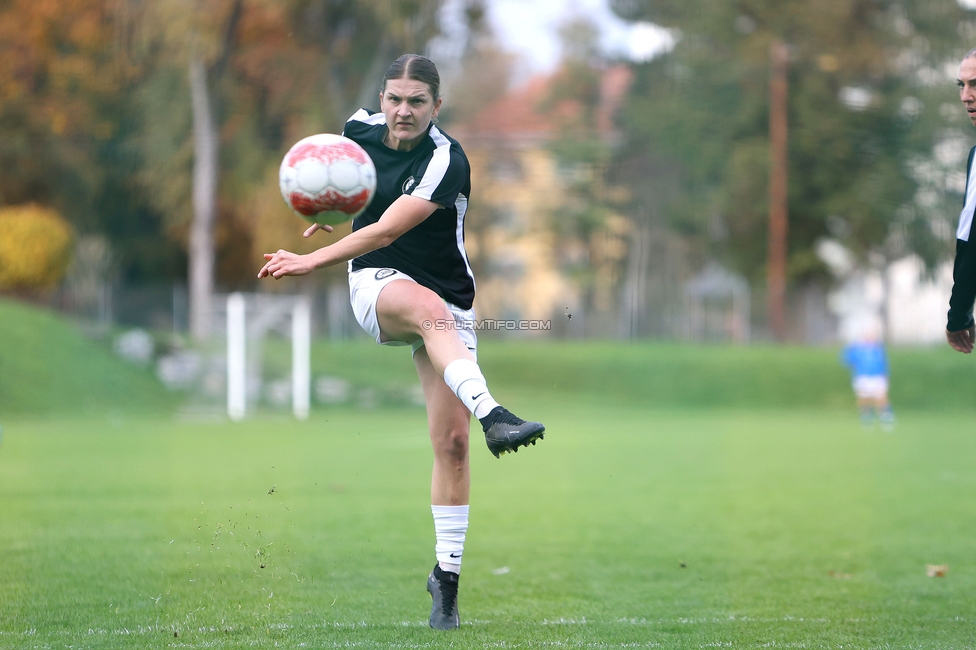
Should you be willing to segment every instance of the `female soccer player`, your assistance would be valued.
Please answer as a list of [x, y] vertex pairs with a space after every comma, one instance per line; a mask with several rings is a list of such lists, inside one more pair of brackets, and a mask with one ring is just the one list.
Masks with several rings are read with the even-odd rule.
[[[464, 247], [464, 221], [470, 189], [470, 167], [461, 146], [432, 123], [440, 110], [439, 74], [429, 58], [409, 53], [397, 59], [387, 71], [380, 94], [380, 113], [360, 109], [347, 122], [343, 134], [361, 145], [373, 160], [377, 173], [377, 191], [368, 209], [354, 220], [352, 234], [304, 256], [281, 250], [264, 256], [267, 261], [258, 274], [258, 278], [308, 274], [312, 270], [348, 261], [350, 294], [353, 309], [361, 326], [381, 344], [410, 345], [424, 394], [434, 455], [431, 498], [435, 530], [437, 562], [426, 583], [433, 601], [429, 625], [437, 629], [458, 628], [457, 588], [468, 518], [470, 483], [468, 448], [470, 413], [480, 419], [489, 449], [497, 457], [543, 438], [544, 425], [518, 418], [493, 400], [476, 360], [473, 302], [475, 285]], [[330, 226], [313, 225], [303, 233], [307, 238], [320, 229], [331, 232]]]

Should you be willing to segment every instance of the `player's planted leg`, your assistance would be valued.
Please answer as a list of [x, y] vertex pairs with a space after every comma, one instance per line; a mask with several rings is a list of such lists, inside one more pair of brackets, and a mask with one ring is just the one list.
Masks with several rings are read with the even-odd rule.
[[442, 570], [437, 563], [428, 577], [427, 589], [432, 599], [432, 605], [429, 623], [431, 628], [442, 630], [458, 629], [460, 623], [457, 599], [459, 579], [459, 574]]
[[498, 405], [487, 415], [480, 419], [485, 434], [487, 446], [496, 458], [506, 452], [517, 452], [519, 447], [533, 445], [539, 440], [544, 438], [545, 427], [541, 423], [524, 421], [503, 407]]
[[456, 629], [459, 624], [457, 612], [457, 590], [469, 517], [470, 475], [468, 447], [470, 413], [444, 382], [431, 363], [426, 348], [419, 348], [413, 356], [427, 404], [428, 421], [434, 454], [431, 489], [431, 511], [436, 541], [434, 551], [438, 565], [428, 578], [427, 588], [432, 598], [430, 626], [436, 629]]

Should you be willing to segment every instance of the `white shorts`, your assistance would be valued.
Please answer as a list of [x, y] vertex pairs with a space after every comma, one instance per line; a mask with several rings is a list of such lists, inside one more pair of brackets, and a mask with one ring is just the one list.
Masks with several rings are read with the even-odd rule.
[[887, 377], [883, 375], [862, 375], [853, 378], [852, 384], [856, 397], [864, 399], [879, 399], [887, 396], [889, 387]]
[[[423, 338], [413, 342], [389, 339], [380, 329], [376, 313], [376, 303], [381, 291], [386, 285], [395, 280], [404, 280], [416, 282], [412, 277], [394, 269], [386, 268], [366, 268], [355, 271], [350, 270], [348, 276], [351, 305], [357, 320], [363, 329], [380, 344], [396, 346], [411, 345], [413, 353], [424, 345]], [[450, 328], [457, 332], [462, 342], [477, 359], [477, 339], [475, 331], [475, 314], [473, 309], [466, 310], [445, 301], [446, 305], [454, 317], [454, 323]]]

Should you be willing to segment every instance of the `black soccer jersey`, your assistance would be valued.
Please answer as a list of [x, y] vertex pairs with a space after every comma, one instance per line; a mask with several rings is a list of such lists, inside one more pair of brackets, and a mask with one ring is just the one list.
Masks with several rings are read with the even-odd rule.
[[954, 332], [973, 327], [976, 322], [973, 317], [973, 308], [976, 297], [976, 243], [971, 236], [976, 206], [976, 178], [973, 167], [976, 146], [969, 153], [967, 165], [967, 174], [966, 195], [957, 230], [956, 253], [953, 272], [953, 285], [950, 298], [950, 307], [947, 317], [947, 331]]
[[361, 109], [346, 122], [343, 135], [355, 141], [365, 149], [374, 163], [377, 174], [377, 189], [370, 206], [353, 221], [353, 231], [376, 222], [393, 202], [405, 193], [443, 206], [422, 222], [402, 235], [389, 245], [353, 259], [350, 266], [354, 270], [369, 268], [392, 268], [405, 273], [432, 290], [445, 300], [464, 309], [472, 308], [475, 289], [473, 276], [464, 247], [464, 221], [470, 189], [470, 166], [463, 151], [457, 142], [432, 125], [423, 141], [410, 151], [396, 151], [383, 143], [387, 129], [384, 115]]

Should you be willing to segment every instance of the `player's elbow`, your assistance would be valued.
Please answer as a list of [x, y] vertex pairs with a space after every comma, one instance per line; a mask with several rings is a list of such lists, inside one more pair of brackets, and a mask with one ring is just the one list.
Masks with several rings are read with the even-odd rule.
[[398, 235], [393, 233], [381, 233], [376, 239], [376, 248], [382, 248], [390, 245], [397, 239]]
[[380, 226], [374, 234], [374, 241], [376, 245], [376, 248], [382, 248], [388, 246], [398, 239], [403, 233], [397, 229]]

